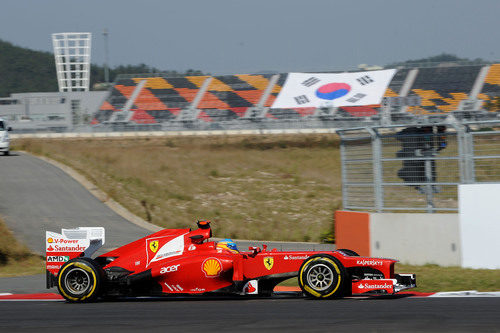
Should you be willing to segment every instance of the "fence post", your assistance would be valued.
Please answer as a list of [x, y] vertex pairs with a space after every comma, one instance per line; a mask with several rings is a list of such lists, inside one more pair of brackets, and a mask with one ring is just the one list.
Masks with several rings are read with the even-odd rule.
[[449, 117], [449, 122], [452, 127], [456, 130], [456, 139], [457, 143], [459, 171], [460, 183], [464, 184], [470, 182], [469, 173], [469, 168], [467, 148], [467, 139], [464, 128], [455, 118]]
[[382, 158], [382, 153], [381, 140], [379, 134], [375, 129], [371, 128], [367, 128], [367, 130], [371, 136], [372, 142], [372, 152], [373, 174], [374, 186], [375, 204], [375, 208], [377, 212], [382, 212], [384, 204], [383, 200], [382, 175], [382, 166], [381, 162]]
[[475, 171], [474, 148], [474, 143], [473, 145], [474, 137], [470, 131], [470, 127], [466, 125], [464, 133], [464, 139], [465, 153], [464, 158], [467, 172], [466, 174], [465, 183], [475, 183]]
[[347, 183], [346, 162], [346, 151], [345, 142], [343, 134], [343, 131], [337, 129], [337, 133], [340, 137], [340, 147], [341, 169], [341, 175], [342, 201], [343, 209], [347, 209], [348, 207], [347, 196], [348, 190], [346, 185]]

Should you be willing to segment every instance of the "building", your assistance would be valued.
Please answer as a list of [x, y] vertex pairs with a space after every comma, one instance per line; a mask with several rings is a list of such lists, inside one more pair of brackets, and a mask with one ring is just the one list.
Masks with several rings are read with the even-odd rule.
[[21, 133], [32, 132], [59, 132], [74, 131], [83, 126], [87, 126], [92, 119], [92, 116], [107, 97], [108, 91], [91, 91], [89, 92], [48, 92], [26, 93], [15, 93], [6, 98], [0, 98], [0, 117], [4, 118], [9, 124], [13, 128], [13, 132]]

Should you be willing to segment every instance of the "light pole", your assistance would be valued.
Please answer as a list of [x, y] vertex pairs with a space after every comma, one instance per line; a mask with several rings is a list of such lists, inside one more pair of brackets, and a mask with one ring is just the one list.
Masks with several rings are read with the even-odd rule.
[[104, 42], [105, 56], [104, 69], [104, 73], [105, 83], [109, 83], [109, 77], [108, 58], [108, 36], [109, 34], [107, 29], [105, 28], [103, 31]]

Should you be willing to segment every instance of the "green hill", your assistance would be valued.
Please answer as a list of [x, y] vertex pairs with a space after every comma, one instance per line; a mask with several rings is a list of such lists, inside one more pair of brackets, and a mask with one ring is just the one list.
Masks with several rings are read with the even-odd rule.
[[[53, 53], [49, 52], [36, 51], [13, 45], [12, 43], [0, 40], [0, 97], [8, 97], [11, 93], [34, 92], [53, 92], [58, 90], [57, 80]], [[185, 72], [169, 71], [162, 70], [143, 64], [137, 65], [122, 65], [110, 69], [110, 78], [111, 82], [119, 74], [147, 73], [156, 72], [163, 72], [172, 75], [204, 75], [201, 71], [191, 69]], [[104, 82], [104, 69], [102, 66], [92, 65], [90, 78], [91, 82], [90, 86], [93, 87], [95, 83]]]
[[10, 93], [29, 92], [40, 92], [57, 91], [57, 81], [53, 54], [46, 52], [36, 51], [16, 46], [8, 42], [0, 40], [0, 97], [8, 97]]

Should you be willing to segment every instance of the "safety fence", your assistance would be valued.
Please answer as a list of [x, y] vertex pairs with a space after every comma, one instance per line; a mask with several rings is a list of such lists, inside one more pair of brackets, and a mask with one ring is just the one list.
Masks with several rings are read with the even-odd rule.
[[405, 126], [374, 127], [343, 129], [337, 131], [341, 138], [341, 151], [343, 198], [344, 209], [359, 210], [371, 210], [379, 212], [394, 211], [425, 211], [429, 212], [458, 210], [458, 184], [465, 184], [491, 182], [500, 182], [500, 132], [495, 127], [500, 128], [500, 123], [461, 124], [457, 123], [447, 124], [425, 124]]

